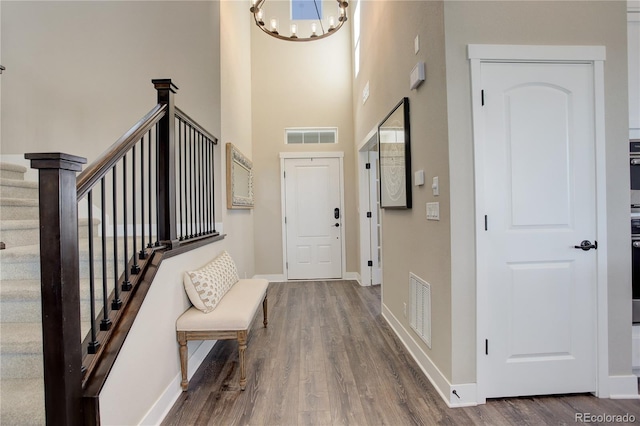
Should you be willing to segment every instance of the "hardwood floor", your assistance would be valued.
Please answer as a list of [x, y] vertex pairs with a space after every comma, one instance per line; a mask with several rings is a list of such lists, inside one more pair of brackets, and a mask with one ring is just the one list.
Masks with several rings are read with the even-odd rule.
[[218, 341], [191, 381], [188, 392], [183, 393], [165, 419], [163, 425], [430, 425], [440, 424], [461, 425], [546, 425], [581, 424], [575, 421], [577, 412], [595, 415], [634, 415], [636, 422], [640, 422], [640, 401], [599, 399], [589, 395], [516, 398], [491, 400], [482, 406], [452, 409], [447, 406], [393, 333], [380, 313], [380, 287], [361, 287], [354, 281], [272, 283], [269, 287], [269, 327], [262, 328], [262, 314], [258, 314], [250, 333], [246, 355], [247, 385], [245, 392], [239, 390], [237, 343], [233, 341]]

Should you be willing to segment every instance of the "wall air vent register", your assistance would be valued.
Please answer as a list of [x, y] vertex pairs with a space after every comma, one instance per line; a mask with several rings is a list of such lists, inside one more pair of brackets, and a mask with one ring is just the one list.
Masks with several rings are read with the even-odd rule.
[[285, 144], [335, 144], [338, 140], [338, 129], [334, 127], [330, 128], [285, 128]]

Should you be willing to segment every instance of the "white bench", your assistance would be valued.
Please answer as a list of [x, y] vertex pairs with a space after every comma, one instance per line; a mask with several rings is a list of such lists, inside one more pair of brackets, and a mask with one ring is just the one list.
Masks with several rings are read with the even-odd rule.
[[[234, 282], [231, 286], [217, 303], [212, 311], [206, 313], [194, 306], [190, 308], [177, 319], [176, 326], [182, 377], [181, 386], [183, 391], [188, 390], [187, 365], [188, 358], [187, 345], [188, 340], [204, 340], [237, 339], [238, 343], [240, 376], [239, 383], [240, 388], [244, 391], [246, 384], [245, 353], [247, 346], [247, 340], [251, 325], [261, 303], [263, 308], [263, 325], [267, 328], [267, 293], [268, 281], [264, 279], [241, 279]], [[189, 294], [191, 301], [196, 305], [197, 301]]]

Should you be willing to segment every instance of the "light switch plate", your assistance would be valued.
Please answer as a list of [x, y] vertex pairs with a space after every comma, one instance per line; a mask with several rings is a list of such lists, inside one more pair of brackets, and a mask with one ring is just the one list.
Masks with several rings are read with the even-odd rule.
[[415, 39], [414, 40], [414, 52], [416, 55], [419, 51], [419, 35], [416, 35]]
[[362, 97], [362, 104], [364, 105], [368, 99], [370, 94], [370, 89], [369, 82], [368, 80], [363, 90]]
[[436, 196], [440, 195], [439, 194], [439, 179], [436, 175], [436, 177], [433, 177], [432, 186], [433, 195]]
[[438, 221], [440, 220], [439, 215], [439, 202], [433, 202], [431, 203], [426, 203], [426, 208], [427, 220], [434, 220]]

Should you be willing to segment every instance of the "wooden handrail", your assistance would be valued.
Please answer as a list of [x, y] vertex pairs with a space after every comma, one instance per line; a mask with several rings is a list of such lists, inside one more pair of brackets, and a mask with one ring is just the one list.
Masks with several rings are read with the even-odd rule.
[[158, 104], [113, 144], [97, 159], [81, 173], [77, 177], [77, 196], [78, 200], [84, 197], [89, 190], [132, 148], [140, 139], [147, 132], [158, 122], [162, 119], [166, 113], [167, 108], [166, 104]]
[[218, 143], [218, 138], [212, 135], [198, 124], [198, 123], [177, 107], [175, 107], [175, 112], [177, 117], [199, 131], [201, 133], [211, 140], [216, 146]]

